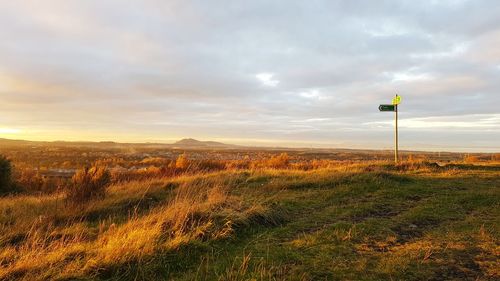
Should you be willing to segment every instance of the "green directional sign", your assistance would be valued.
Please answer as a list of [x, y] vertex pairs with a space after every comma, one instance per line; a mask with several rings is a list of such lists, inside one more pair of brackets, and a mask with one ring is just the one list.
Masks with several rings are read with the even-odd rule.
[[383, 105], [379, 105], [379, 111], [385, 111], [394, 112], [395, 110], [395, 105], [387, 104], [381, 104]]

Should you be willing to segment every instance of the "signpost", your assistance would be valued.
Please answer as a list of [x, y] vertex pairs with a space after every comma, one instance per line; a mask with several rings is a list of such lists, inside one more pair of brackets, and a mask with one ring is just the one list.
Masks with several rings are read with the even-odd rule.
[[395, 112], [395, 162], [397, 165], [399, 159], [398, 154], [398, 106], [401, 102], [401, 96], [397, 95], [392, 99], [392, 104], [383, 104], [379, 105], [379, 111], [384, 112]]
[[383, 104], [379, 106], [379, 111], [391, 111], [391, 112], [395, 111], [395, 106], [393, 105]]

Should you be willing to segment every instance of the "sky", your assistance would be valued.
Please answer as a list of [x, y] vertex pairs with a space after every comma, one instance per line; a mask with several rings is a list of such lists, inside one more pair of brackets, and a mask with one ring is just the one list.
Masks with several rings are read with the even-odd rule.
[[496, 0], [390, 1], [234, 1], [144, 0], [140, 1], [94, 0], [0, 1], [0, 138], [37, 140], [107, 140], [125, 142], [170, 142], [187, 137], [245, 145], [390, 149], [393, 145], [394, 113], [377, 111], [379, 104], [388, 104], [397, 92], [403, 98], [399, 108], [400, 148], [418, 150], [500, 152], [500, 6]]

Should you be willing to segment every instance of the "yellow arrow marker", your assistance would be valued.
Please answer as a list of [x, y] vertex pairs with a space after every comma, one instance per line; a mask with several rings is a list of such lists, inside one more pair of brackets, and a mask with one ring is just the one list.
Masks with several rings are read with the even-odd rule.
[[397, 95], [399, 96], [396, 96], [396, 97], [392, 99], [392, 103], [393, 105], [397, 105], [401, 103], [401, 96]]

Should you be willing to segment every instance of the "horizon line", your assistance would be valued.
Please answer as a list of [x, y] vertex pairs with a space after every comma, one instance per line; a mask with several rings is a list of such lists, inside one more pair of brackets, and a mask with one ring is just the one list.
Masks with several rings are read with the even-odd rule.
[[[15, 141], [37, 142], [42, 143], [71, 143], [75, 144], [80, 143], [91, 143], [95, 144], [104, 143], [111, 143], [127, 145], [139, 145], [143, 144], [156, 145], [175, 145], [176, 142], [187, 139], [190, 139], [201, 142], [217, 142], [229, 146], [234, 146], [242, 148], [264, 148], [287, 149], [304, 149], [302, 150], [311, 149], [319, 150], [323, 149], [344, 150], [356, 150], [363, 151], [361, 150], [382, 151], [393, 151], [394, 147], [388, 148], [348, 147], [338, 146], [339, 147], [329, 146], [326, 144], [322, 146], [318, 146], [319, 142], [311, 143], [310, 147], [304, 146], [272, 145], [263, 140], [262, 139], [263, 144], [243, 144], [227, 143], [216, 138], [214, 139], [202, 140], [191, 137], [185, 137], [169, 142], [165, 140], [147, 141], [119, 141], [107, 139], [97, 140], [68, 140], [60, 139], [50, 140], [16, 139], [8, 138], [0, 136], [0, 140]], [[399, 151], [410, 152], [432, 152], [439, 153], [437, 152], [454, 153], [470, 153], [493, 154], [500, 153], [500, 150], [483, 151], [459, 150], [444, 150], [434, 149], [404, 148]], [[307, 143], [307, 141], [287, 141], [290, 142], [302, 143]], [[488, 150], [489, 147], [478, 147], [475, 149], [484, 149]], [[316, 147], [312, 145], [316, 143]], [[490, 148], [497, 149], [492, 147]]]

